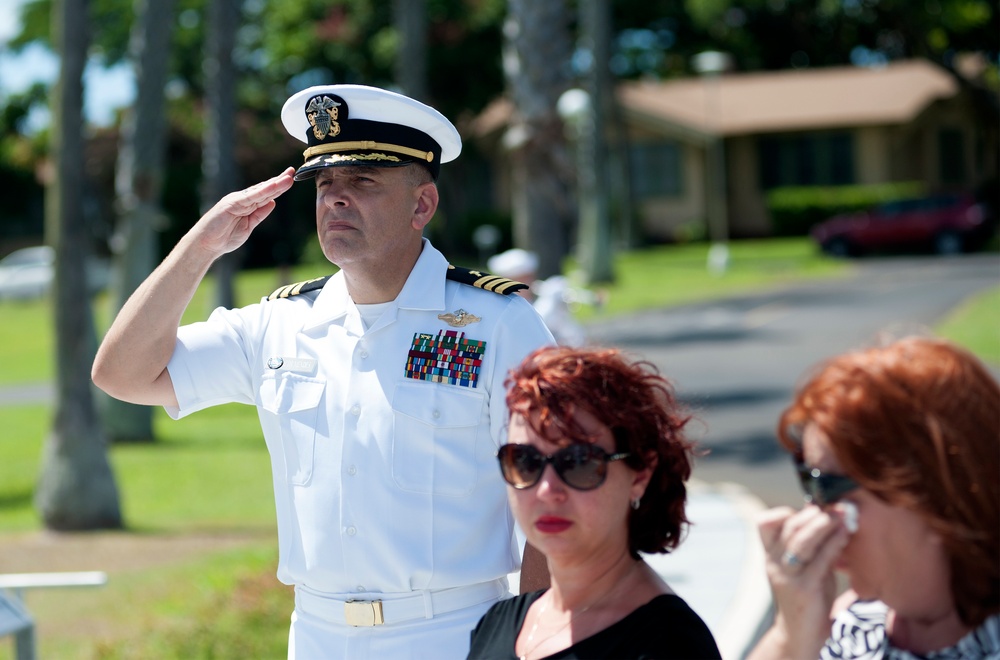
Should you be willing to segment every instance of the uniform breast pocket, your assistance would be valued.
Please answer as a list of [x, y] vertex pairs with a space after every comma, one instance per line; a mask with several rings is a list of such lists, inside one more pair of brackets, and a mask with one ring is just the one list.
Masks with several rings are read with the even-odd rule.
[[268, 413], [277, 416], [281, 434], [281, 448], [284, 458], [286, 479], [294, 485], [305, 485], [310, 481], [313, 471], [318, 418], [326, 382], [303, 378], [292, 374], [282, 374], [278, 377], [265, 379], [260, 386], [261, 407]]
[[408, 491], [454, 496], [468, 495], [473, 489], [477, 481], [476, 446], [480, 420], [485, 402], [483, 395], [425, 383], [415, 382], [397, 384], [392, 402], [394, 418], [392, 461], [393, 478], [399, 487]]

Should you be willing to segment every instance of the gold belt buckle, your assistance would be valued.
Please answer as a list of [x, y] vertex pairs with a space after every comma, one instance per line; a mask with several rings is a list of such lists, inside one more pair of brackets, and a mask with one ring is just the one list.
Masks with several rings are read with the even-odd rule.
[[384, 623], [382, 603], [379, 599], [374, 601], [345, 601], [344, 606], [345, 621], [349, 625], [357, 627], [369, 627], [383, 625]]

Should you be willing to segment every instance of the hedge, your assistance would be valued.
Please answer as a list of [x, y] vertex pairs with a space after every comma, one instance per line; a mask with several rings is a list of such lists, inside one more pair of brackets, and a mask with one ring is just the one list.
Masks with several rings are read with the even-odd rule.
[[773, 234], [777, 236], [798, 236], [808, 234], [812, 226], [834, 215], [861, 211], [872, 206], [896, 200], [918, 197], [924, 195], [924, 186], [922, 182], [913, 181], [865, 185], [784, 187], [772, 189], [767, 193], [766, 200], [772, 223]]

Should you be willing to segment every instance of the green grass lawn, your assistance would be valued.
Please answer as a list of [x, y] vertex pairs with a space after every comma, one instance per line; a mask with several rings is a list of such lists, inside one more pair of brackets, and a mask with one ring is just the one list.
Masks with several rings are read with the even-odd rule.
[[[120, 444], [113, 446], [110, 455], [120, 494], [126, 525], [132, 531], [170, 533], [202, 529], [273, 529], [274, 510], [269, 459], [253, 407], [232, 404], [217, 407], [178, 421], [169, 420], [161, 408], [154, 411], [155, 443]], [[0, 458], [0, 533], [38, 529], [40, 524], [31, 502], [44, 437], [51, 425], [50, 406], [32, 406], [0, 406]]]
[[[98, 589], [30, 591], [27, 602], [36, 620], [50, 624], [39, 640], [40, 657], [65, 658], [281, 658], [286, 654], [288, 619], [294, 602], [289, 589], [276, 581], [277, 546], [270, 466], [254, 408], [232, 404], [211, 409], [178, 421], [169, 420], [160, 409], [154, 415], [157, 443], [113, 445], [110, 454], [128, 534], [150, 537], [231, 532], [248, 540], [237, 548], [211, 549], [193, 557], [160, 557], [154, 569], [117, 571], [115, 564], [100, 565], [111, 574], [107, 586]], [[31, 502], [44, 436], [50, 425], [50, 406], [0, 406], [0, 536], [0, 558], [3, 554], [4, 535], [20, 534], [42, 528]], [[0, 660], [11, 658], [11, 645], [0, 644]]]
[[807, 279], [845, 276], [852, 268], [846, 262], [829, 258], [819, 252], [809, 240], [802, 238], [780, 239], [735, 241], [729, 244], [730, 260], [726, 273], [718, 275], [709, 273], [707, 267], [708, 245], [704, 243], [656, 247], [619, 254], [614, 261], [614, 283], [604, 289], [608, 301], [600, 311], [586, 306], [578, 310], [578, 315], [584, 322], [600, 315], [607, 316], [701, 300], [714, 299]]
[[0, 385], [8, 384], [37, 382], [51, 379], [54, 374], [54, 352], [52, 324], [52, 314], [46, 301], [1, 301], [0, 306]]
[[[27, 605], [39, 626], [38, 657], [68, 660], [157, 658], [163, 660], [198, 658], [279, 660], [286, 657], [289, 620], [294, 601], [292, 589], [278, 583], [274, 576], [277, 555], [274, 541], [201, 554], [196, 557], [158, 566], [155, 570], [122, 571], [112, 574], [107, 585], [99, 588], [38, 590], [27, 594]], [[0, 660], [13, 660], [12, 644], [0, 642]]]
[[[154, 412], [155, 443], [112, 446], [110, 451], [128, 534], [171, 535], [223, 530], [249, 532], [253, 540], [242, 546], [166, 562], [154, 570], [118, 572], [105, 588], [71, 592], [56, 590], [30, 594], [29, 607], [40, 621], [66, 621], [40, 640], [41, 657], [78, 658], [189, 658], [284, 657], [292, 600], [288, 588], [277, 583], [274, 508], [269, 461], [253, 407], [230, 405], [207, 410], [175, 423], [160, 410]], [[707, 245], [661, 247], [620, 255], [615, 262], [616, 282], [607, 288], [608, 303], [599, 311], [581, 308], [583, 321], [647, 308], [728, 296], [812, 278], [845, 276], [851, 264], [823, 258], [805, 239], [732, 242], [730, 269], [718, 277], [706, 272]], [[44, 437], [51, 424], [51, 408], [46, 405], [0, 407], [0, 540], [41, 529], [31, 500]], [[50, 381], [53, 368], [49, 304], [41, 302], [0, 305], [0, 386]], [[1000, 363], [1000, 287], [958, 308], [941, 326], [941, 333]], [[253, 303], [283, 283], [272, 270], [241, 273], [237, 280], [237, 304]], [[185, 323], [206, 318], [211, 308], [212, 280], [205, 281], [185, 316]], [[106, 327], [110, 312], [106, 296], [94, 305], [98, 327]], [[289, 281], [298, 281], [330, 272], [316, 267], [295, 270]], [[11, 657], [10, 646], [0, 643], [0, 660]], [[110, 633], [102, 626], [115, 621]]]
[[950, 313], [935, 329], [939, 335], [966, 347], [986, 362], [1000, 367], [1000, 285], [981, 293], [965, 301]]

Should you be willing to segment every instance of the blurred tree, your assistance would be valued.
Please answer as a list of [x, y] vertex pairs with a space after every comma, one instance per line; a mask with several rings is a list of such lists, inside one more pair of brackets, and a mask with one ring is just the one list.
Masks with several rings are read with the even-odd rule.
[[[137, 94], [135, 104], [125, 112], [122, 124], [115, 181], [117, 224], [111, 247], [115, 256], [115, 276], [113, 284], [113, 297], [116, 313], [159, 262], [158, 235], [166, 223], [161, 204], [166, 154], [167, 128], [165, 117], [165, 89], [168, 78], [168, 58], [172, 27], [175, 23], [173, 0], [135, 0], [133, 28], [129, 50], [137, 80]], [[112, 441], [153, 441], [152, 409], [103, 396], [104, 421], [106, 430]]]
[[[740, 69], [755, 70], [865, 62], [923, 56], [947, 65], [954, 54], [969, 51], [984, 52], [995, 67], [1000, 46], [1000, 10], [994, 0], [614, 0], [615, 49], [611, 69], [620, 77], [683, 75], [689, 71], [690, 56], [705, 49], [725, 50], [734, 54]], [[288, 81], [299, 88], [321, 82], [362, 82], [389, 85], [400, 37], [393, 23], [393, 3], [377, 0], [256, 0], [242, 4], [255, 17], [241, 29], [237, 45], [237, 66], [257, 73], [242, 82], [244, 102], [257, 107], [280, 105]], [[501, 27], [506, 11], [506, 0], [420, 0], [426, 3], [430, 97], [448, 116], [485, 107], [504, 86], [500, 61]], [[178, 0], [180, 21], [171, 51], [173, 73], [199, 98], [202, 88], [201, 48], [205, 27], [201, 20], [207, 0]], [[133, 10], [130, 0], [91, 0], [90, 14], [97, 28], [92, 53], [108, 65], [125, 60]], [[27, 0], [21, 11], [21, 31], [7, 44], [13, 51], [33, 42], [49, 43], [48, 16], [52, 0]]]
[[[248, 31], [254, 35], [253, 43], [247, 45], [258, 58], [259, 69], [263, 80], [287, 83], [289, 93], [316, 84], [351, 83], [392, 87], [396, 81], [397, 54], [404, 45], [398, 26], [405, 16], [394, 13], [396, 4], [382, 0], [309, 0], [293, 3], [270, 0], [261, 9], [257, 22], [268, 28]], [[470, 110], [479, 111], [498, 95], [503, 86], [499, 55], [501, 43], [500, 26], [506, 9], [504, 0], [423, 0], [425, 4], [426, 38], [426, 70], [432, 72], [428, 80], [427, 98], [448, 117], [457, 117]], [[404, 3], [407, 13], [420, 10], [419, 3]], [[287, 94], [271, 98], [279, 108]]]
[[[208, 0], [208, 31], [204, 45], [205, 119], [202, 143], [202, 185], [201, 212], [205, 212], [225, 195], [239, 187], [235, 150], [236, 90], [238, 75], [233, 59], [236, 34], [242, 19], [241, 0]], [[230, 308], [235, 307], [234, 280], [243, 252], [234, 251], [219, 258], [211, 267], [215, 278], [215, 306]]]
[[713, 41], [714, 47], [734, 53], [739, 68], [748, 70], [798, 68], [852, 63], [860, 65], [881, 63], [904, 58], [923, 57], [950, 68], [955, 54], [965, 51], [983, 52], [995, 64], [1000, 48], [1000, 12], [994, 0], [796, 0], [684, 0], [684, 6], [696, 26]]
[[56, 271], [53, 302], [56, 333], [56, 403], [53, 426], [44, 443], [41, 470], [35, 494], [35, 504], [46, 527], [55, 530], [81, 530], [122, 527], [122, 521], [117, 489], [106, 452], [107, 443], [94, 406], [89, 373], [96, 344], [85, 273], [86, 245], [83, 212], [83, 149], [82, 120], [83, 90], [82, 77], [88, 40], [88, 23], [85, 0], [58, 0], [52, 14], [56, 48], [62, 56], [59, 77], [51, 99], [52, 125], [51, 159], [53, 165], [47, 187], [45, 212], [48, 237], [56, 252]]
[[509, 94], [515, 109], [503, 143], [511, 155], [514, 235], [514, 245], [536, 252], [539, 258], [538, 277], [543, 278], [560, 273], [562, 258], [567, 255], [574, 208], [572, 201], [573, 162], [567, 147], [563, 123], [555, 108], [560, 95], [568, 89], [571, 79], [569, 66], [572, 49], [569, 15], [565, 0], [508, 0], [509, 13], [504, 25], [504, 69]]
[[30, 238], [34, 239], [43, 232], [43, 203], [44, 191], [35, 174], [36, 165], [44, 152], [44, 148], [37, 143], [43, 139], [47, 139], [47, 135], [33, 140], [24, 137], [26, 123], [33, 107], [44, 106], [49, 96], [49, 90], [41, 83], [36, 83], [24, 92], [7, 96], [5, 105], [0, 106], [0, 189], [18, 193], [5, 195], [3, 221], [0, 225], [0, 238], [23, 240]]
[[[136, 13], [133, 0], [89, 0], [87, 10], [93, 34], [86, 57], [94, 58], [103, 66], [111, 66], [129, 60], [132, 29]], [[167, 52], [172, 73], [189, 84], [200, 79], [201, 54], [199, 46], [202, 41], [202, 27], [198, 17], [207, 0], [173, 0], [183, 18], [174, 34], [174, 40]], [[32, 43], [38, 43], [53, 49], [50, 34], [50, 18], [54, 0], [26, 0], [21, 9], [20, 16], [21, 20], [20, 31], [7, 44], [10, 49], [16, 51]]]
[[393, 13], [397, 42], [395, 61], [395, 79], [402, 93], [422, 101], [427, 102], [427, 39], [426, 0], [393, 0]]
[[614, 179], [610, 176], [608, 138], [614, 111], [614, 86], [610, 73], [610, 0], [580, 0], [579, 11], [580, 34], [578, 54], [588, 99], [576, 121], [578, 126], [577, 149], [577, 185], [579, 208], [577, 252], [579, 265], [588, 284], [609, 283], [613, 281], [612, 254], [613, 250], [608, 188]]

